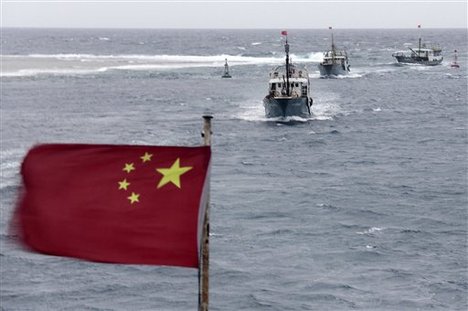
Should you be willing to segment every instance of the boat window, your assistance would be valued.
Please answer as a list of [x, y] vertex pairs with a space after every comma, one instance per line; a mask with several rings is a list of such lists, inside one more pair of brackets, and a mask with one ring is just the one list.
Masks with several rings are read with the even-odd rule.
[[276, 83], [272, 83], [271, 86], [271, 90], [276, 90]]
[[298, 83], [295, 83], [295, 86], [298, 87], [299, 86]]
[[278, 83], [278, 88], [281, 88], [281, 83]]

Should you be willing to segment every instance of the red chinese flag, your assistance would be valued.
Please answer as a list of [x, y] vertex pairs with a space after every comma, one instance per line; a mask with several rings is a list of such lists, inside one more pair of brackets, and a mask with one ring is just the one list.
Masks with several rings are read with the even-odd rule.
[[202, 229], [209, 183], [210, 147], [176, 147], [64, 144], [48, 144], [35, 147], [29, 151], [22, 164], [21, 172], [24, 186], [16, 214], [22, 241], [33, 250], [48, 254], [74, 257], [94, 261], [133, 264], [145, 264], [198, 267]]
[[287, 31], [281, 31], [281, 35], [287, 36], [288, 35]]

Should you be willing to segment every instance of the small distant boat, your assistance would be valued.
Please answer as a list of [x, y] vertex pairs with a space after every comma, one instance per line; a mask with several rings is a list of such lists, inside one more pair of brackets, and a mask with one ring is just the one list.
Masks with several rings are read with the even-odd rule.
[[272, 118], [296, 116], [306, 118], [311, 116], [311, 108], [313, 101], [310, 95], [310, 87], [309, 74], [305, 67], [298, 67], [290, 62], [289, 53], [289, 45], [287, 39], [287, 32], [282, 30], [281, 34], [286, 37], [285, 48], [286, 58], [285, 65], [278, 66], [271, 71], [270, 75], [268, 95], [264, 98], [263, 102], [265, 110], [265, 117]]
[[[436, 46], [429, 48], [423, 42], [420, 35], [419, 40], [418, 48], [415, 49], [409, 48], [410, 52], [406, 51], [397, 51], [391, 55], [400, 63], [405, 63], [418, 64], [430, 66], [438, 65], [442, 62], [443, 58], [441, 54], [442, 50], [440, 47]], [[418, 25], [419, 30], [422, 25]]]
[[224, 71], [224, 75], [223, 73], [222, 78], [230, 78], [232, 77], [229, 72], [229, 66], [226, 58], [225, 60]]
[[454, 68], [458, 68], [460, 67], [458, 63], [458, 59], [457, 50], [454, 50], [454, 57], [453, 57], [454, 59], [451, 64], [451, 67]]
[[[345, 75], [350, 72], [350, 66], [348, 60], [348, 56], [345, 50], [337, 50], [334, 41], [333, 31], [331, 37], [331, 50], [324, 53], [322, 62], [318, 66], [322, 77]], [[332, 26], [328, 28], [332, 31]]]

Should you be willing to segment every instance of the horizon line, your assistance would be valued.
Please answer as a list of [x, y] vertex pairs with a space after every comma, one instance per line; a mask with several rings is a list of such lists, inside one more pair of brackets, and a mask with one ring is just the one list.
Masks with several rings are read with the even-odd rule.
[[[328, 26], [326, 27], [290, 27], [292, 28], [286, 27], [277, 28], [271, 27], [257, 27], [247, 28], [225, 27], [185, 27], [119, 27], [109, 26], [107, 27], [99, 26], [92, 27], [86, 26], [25, 26], [0, 26], [0, 29], [71, 29], [97, 29], [95, 30], [103, 29], [112, 30], [110, 29], [123, 30], [197, 30], [329, 30]], [[349, 27], [339, 28], [333, 27], [334, 30], [404, 30], [415, 30], [419, 31], [422, 29], [465, 29], [468, 33], [468, 29], [464, 27], [445, 26], [443, 27], [415, 28], [399, 27], [386, 28], [384, 27]]]

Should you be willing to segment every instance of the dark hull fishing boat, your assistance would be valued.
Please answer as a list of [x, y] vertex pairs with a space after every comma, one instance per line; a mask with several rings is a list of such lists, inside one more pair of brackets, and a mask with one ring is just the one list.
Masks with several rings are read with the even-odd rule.
[[310, 109], [313, 101], [310, 95], [310, 87], [309, 74], [305, 67], [300, 67], [291, 63], [289, 57], [289, 45], [287, 39], [287, 32], [283, 31], [282, 35], [286, 36], [285, 48], [286, 56], [285, 65], [278, 66], [271, 71], [270, 75], [268, 95], [264, 98], [263, 102], [265, 110], [265, 114], [267, 118], [277, 118], [294, 117], [294, 116], [306, 118], [310, 117], [311, 113]]
[[[333, 31], [331, 37], [332, 41], [331, 46], [331, 50], [324, 53], [323, 59], [321, 63], [320, 62], [318, 66], [320, 73], [321, 77], [327, 77], [343, 75], [347, 75], [350, 71], [350, 65], [349, 65], [347, 52], [343, 50], [337, 50], [334, 41]], [[330, 31], [333, 27], [329, 27]]]
[[[409, 48], [410, 51], [397, 51], [391, 55], [396, 59], [398, 63], [417, 64], [429, 66], [433, 66], [441, 64], [443, 60], [443, 56], [441, 54], [442, 50], [440, 47], [436, 46], [429, 48], [422, 42], [421, 35], [419, 38], [418, 47], [414, 49]], [[421, 27], [419, 24], [418, 26], [419, 30]]]

